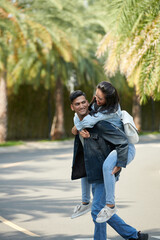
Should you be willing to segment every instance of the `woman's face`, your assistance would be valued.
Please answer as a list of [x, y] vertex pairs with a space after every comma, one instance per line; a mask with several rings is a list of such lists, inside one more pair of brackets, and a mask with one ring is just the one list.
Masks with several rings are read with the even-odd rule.
[[96, 97], [96, 101], [98, 106], [102, 106], [106, 104], [106, 100], [105, 95], [99, 88], [97, 88], [95, 96]]

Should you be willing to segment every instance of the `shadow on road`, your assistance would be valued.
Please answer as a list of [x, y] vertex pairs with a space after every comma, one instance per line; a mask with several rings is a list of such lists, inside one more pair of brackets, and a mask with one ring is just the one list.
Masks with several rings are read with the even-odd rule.
[[[93, 236], [91, 235], [80, 235], [82, 234], [76, 235], [68, 236], [64, 234], [60, 234], [51, 236], [33, 237], [27, 236], [21, 233], [16, 233], [11, 235], [13, 236], [9, 236], [9, 234], [5, 233], [7, 234], [1, 234], [0, 237], [1, 240], [31, 240], [35, 239], [40, 240], [66, 240], [87, 239], [92, 239]], [[143, 232], [148, 233], [149, 233], [149, 240], [155, 240], [160, 238], [160, 230], [158, 229], [152, 229], [148, 230], [148, 229]], [[108, 239], [115, 240], [124, 239], [120, 236], [117, 236], [113, 237], [108, 236]]]

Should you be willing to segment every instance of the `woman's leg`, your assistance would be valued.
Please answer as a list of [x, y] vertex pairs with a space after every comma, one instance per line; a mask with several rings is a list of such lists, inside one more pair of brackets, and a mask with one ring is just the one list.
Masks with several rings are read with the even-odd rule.
[[90, 192], [91, 186], [88, 182], [88, 181], [87, 177], [85, 177], [81, 179], [81, 183], [82, 195], [82, 202], [76, 206], [75, 205], [74, 212], [71, 217], [72, 219], [80, 216], [88, 212], [88, 210], [89, 212], [91, 207], [90, 198]]
[[135, 146], [133, 144], [129, 144], [128, 147], [128, 154], [127, 165], [134, 159], [136, 151]]
[[90, 201], [90, 192], [91, 186], [88, 182], [88, 181], [87, 177], [83, 177], [85, 178], [81, 178], [81, 182], [82, 196], [82, 203], [89, 203]]
[[[115, 184], [116, 180], [115, 175], [112, 175], [113, 168], [116, 166], [117, 158], [117, 151], [115, 150], [113, 150], [108, 156], [104, 162], [103, 166], [103, 170], [104, 182], [106, 194], [106, 204], [115, 204]], [[129, 144], [128, 147], [128, 154], [127, 165], [134, 159], [136, 150], [135, 151], [135, 147], [133, 144]]]
[[[110, 219], [112, 215], [116, 213], [117, 210], [115, 206], [115, 183], [117, 179], [114, 174], [111, 173], [116, 165], [117, 159], [117, 151], [115, 150], [113, 150], [108, 156], [105, 161], [103, 165], [103, 173], [104, 183], [106, 194], [106, 206], [98, 213], [96, 221], [99, 223], [101, 223]], [[135, 155], [135, 148], [133, 144], [129, 144], [128, 152], [128, 156], [127, 163], [128, 164], [132, 161]]]
[[113, 169], [116, 164], [117, 158], [117, 151], [113, 150], [108, 156], [103, 165], [103, 175], [105, 188], [106, 196], [106, 203], [105, 207], [101, 209], [101, 210], [98, 214], [96, 220], [96, 222], [101, 223], [103, 223], [110, 219], [116, 212], [117, 211], [115, 205], [115, 195], [114, 197], [115, 189], [115, 180], [116, 182], [115, 176], [116, 175], [112, 174]]
[[104, 183], [106, 194], [106, 204], [115, 205], [115, 181], [116, 183], [115, 175], [112, 175], [113, 168], [116, 166], [117, 158], [117, 151], [115, 150], [113, 150], [108, 156], [105, 161], [103, 165], [103, 171]]

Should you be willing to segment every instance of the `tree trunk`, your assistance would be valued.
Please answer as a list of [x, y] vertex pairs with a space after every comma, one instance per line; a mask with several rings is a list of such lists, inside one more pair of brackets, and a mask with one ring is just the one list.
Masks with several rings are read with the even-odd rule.
[[0, 143], [2, 143], [6, 141], [7, 135], [7, 96], [6, 83], [5, 78], [6, 80], [6, 73], [2, 73], [0, 76]]
[[136, 87], [134, 87], [133, 103], [132, 109], [132, 113], [136, 127], [137, 127], [138, 131], [141, 131], [141, 109], [140, 100], [138, 95], [136, 91]]
[[155, 103], [152, 97], [151, 99], [151, 108], [152, 112], [151, 110], [152, 116], [151, 114], [152, 124], [152, 131], [155, 131]]
[[62, 139], [63, 138], [65, 134], [64, 125], [64, 110], [63, 87], [62, 83], [61, 78], [57, 78], [56, 84], [55, 97], [55, 109], [56, 107], [55, 115], [53, 119], [53, 121], [51, 131], [51, 139], [54, 140]]

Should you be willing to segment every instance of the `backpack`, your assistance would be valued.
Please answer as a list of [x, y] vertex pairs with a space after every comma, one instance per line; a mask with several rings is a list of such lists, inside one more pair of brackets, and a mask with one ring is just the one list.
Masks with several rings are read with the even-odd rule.
[[122, 120], [124, 128], [124, 131], [127, 137], [129, 142], [133, 144], [138, 143], [139, 139], [138, 131], [133, 120], [133, 118], [127, 111], [123, 110], [121, 111], [122, 113], [121, 120]]

